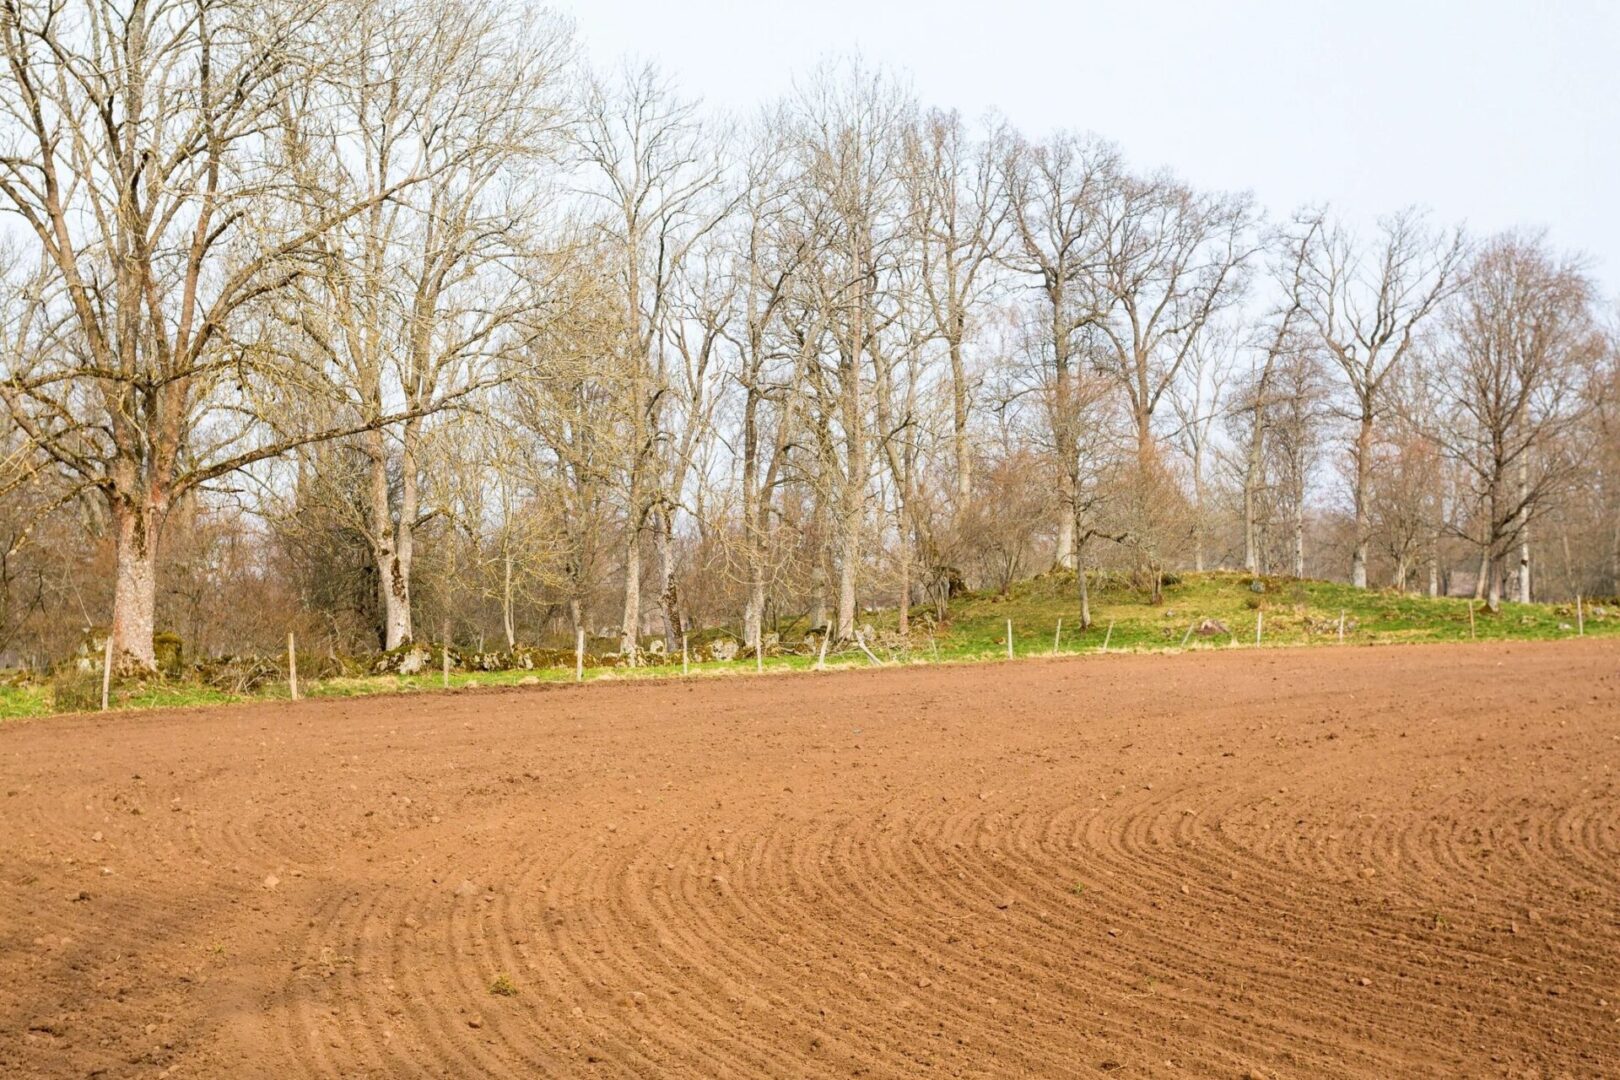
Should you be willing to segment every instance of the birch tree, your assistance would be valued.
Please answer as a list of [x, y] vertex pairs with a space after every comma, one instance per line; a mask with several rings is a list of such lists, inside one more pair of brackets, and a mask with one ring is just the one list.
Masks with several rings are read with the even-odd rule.
[[[311, 337], [330, 364], [347, 406], [368, 428], [359, 442], [370, 465], [363, 528], [376, 558], [386, 650], [398, 648], [413, 637], [411, 585], [416, 529], [439, 508], [422, 505], [429, 418], [507, 377], [518, 353], [512, 348], [535, 301], [524, 275], [512, 272], [529, 242], [524, 227], [536, 214], [534, 169], [553, 148], [561, 118], [561, 75], [570, 50], [566, 31], [541, 17], [518, 18], [482, 0], [462, 0], [452, 6], [369, 5], [357, 10], [342, 41], [355, 66], [338, 85], [325, 131], [307, 133], [298, 160], [309, 163], [306, 186], [318, 195], [309, 212], [317, 217], [346, 202], [363, 201], [368, 208], [318, 237], [321, 272], [287, 299], [287, 319]], [[389, 196], [401, 176], [425, 176], [423, 182]], [[382, 422], [392, 410], [410, 414], [396, 425]]]
[[1099, 208], [1123, 173], [1116, 149], [1108, 143], [1064, 133], [1042, 143], [1016, 142], [1006, 159], [1004, 189], [1013, 235], [1005, 260], [1038, 294], [1045, 332], [1037, 339], [1043, 357], [1043, 379], [1056, 467], [1059, 508], [1054, 563], [1068, 570], [1076, 565], [1075, 522], [1080, 515], [1080, 442], [1090, 396], [1080, 393], [1081, 333], [1105, 314], [1086, 284], [1097, 269], [1104, 250], [1097, 222]]
[[[629, 389], [625, 416], [627, 457], [622, 466], [622, 485], [628, 520], [623, 549], [624, 585], [621, 651], [635, 661], [642, 619], [642, 541], [650, 529], [665, 533], [673, 502], [663, 483], [669, 440], [664, 418], [668, 389], [664, 346], [678, 272], [690, 249], [724, 218], [727, 207], [717, 198], [724, 169], [715, 143], [706, 142], [695, 105], [679, 97], [669, 80], [653, 66], [624, 69], [616, 79], [593, 78], [587, 88], [583, 119], [575, 135], [584, 193], [606, 246], [614, 255], [613, 277], [620, 291], [622, 325], [617, 343]], [[667, 542], [659, 541], [661, 583], [674, 580]], [[666, 587], [661, 594], [667, 626], [673, 619]]]
[[1294, 227], [1310, 236], [1296, 298], [1320, 342], [1345, 381], [1354, 434], [1350, 450], [1354, 523], [1351, 584], [1365, 589], [1371, 530], [1370, 488], [1378, 424], [1388, 410], [1386, 390], [1389, 379], [1410, 356], [1418, 333], [1456, 289], [1465, 250], [1463, 231], [1430, 229], [1421, 213], [1408, 209], [1380, 220], [1375, 239], [1364, 243], [1321, 211], [1300, 215]]

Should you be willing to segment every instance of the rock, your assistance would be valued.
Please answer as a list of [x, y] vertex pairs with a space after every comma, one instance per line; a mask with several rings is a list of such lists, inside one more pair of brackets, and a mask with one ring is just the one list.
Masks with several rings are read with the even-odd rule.
[[91, 838], [92, 842], [101, 843], [104, 838], [102, 831], [97, 831], [92, 834]]
[[480, 1029], [483, 1025], [483, 1021], [481, 1017], [475, 1015], [468, 1018], [466, 1022], [468, 1027], [474, 1029]]
[[538, 686], [541, 680], [535, 676], [526, 676], [517, 681], [516, 685], [521, 686]]
[[454, 887], [453, 892], [456, 896], [467, 897], [477, 895], [481, 890], [478, 885], [467, 879], [463, 879], [458, 885]]
[[1368, 987], [1372, 985], [1370, 978], [1362, 977], [1357, 980], [1359, 986], [1364, 987]]
[[274, 890], [280, 885], [280, 879], [273, 873], [266, 876], [263, 880], [263, 887], [267, 890]]
[[1012, 894], [1007, 894], [997, 902], [996, 907], [1001, 910], [1009, 909], [1017, 903], [1017, 897]]

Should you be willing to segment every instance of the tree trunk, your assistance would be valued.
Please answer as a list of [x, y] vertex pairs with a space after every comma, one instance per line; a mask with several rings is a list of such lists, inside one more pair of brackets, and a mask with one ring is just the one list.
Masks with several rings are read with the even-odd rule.
[[958, 317], [957, 330], [949, 344], [949, 353], [952, 376], [953, 414], [953, 447], [956, 470], [956, 482], [957, 512], [965, 510], [972, 497], [972, 462], [968, 426], [968, 394], [961, 342], [960, 321]]
[[898, 602], [898, 631], [903, 636], [909, 633], [909, 616], [911, 583], [910, 570], [910, 560], [906, 545], [902, 539], [900, 546], [900, 580]]
[[822, 558], [819, 554], [811, 572], [810, 623], [814, 628], [825, 628], [828, 624], [826, 591], [827, 577]]
[[1528, 526], [1522, 530], [1519, 556], [1517, 582], [1518, 588], [1518, 599], [1520, 603], [1528, 604], [1532, 602], [1530, 545]]
[[[744, 611], [743, 640], [750, 642], [758, 640], [762, 631], [765, 602], [765, 591], [763, 578], [756, 575], [749, 585]], [[810, 629], [814, 629], [818, 626], [813, 620]]]
[[837, 618], [835, 640], [846, 641], [853, 639], [855, 630], [856, 572], [859, 555], [859, 518], [846, 512], [840, 522], [839, 532]]
[[1352, 557], [1351, 572], [1352, 586], [1365, 589], [1368, 583], [1367, 572], [1370, 525], [1370, 511], [1368, 499], [1372, 461], [1373, 419], [1370, 410], [1364, 406], [1356, 441], [1354, 499], [1355, 531], [1355, 544]]
[[1066, 491], [1071, 486], [1065, 478], [1064, 485], [1065, 489], [1054, 556], [1054, 566], [1059, 569], [1069, 569], [1075, 567], [1075, 553], [1074, 499]]
[[1519, 602], [1529, 604], [1531, 599], [1530, 531], [1528, 521], [1530, 511], [1528, 489], [1528, 453], [1521, 454], [1519, 465], [1519, 523], [1520, 538], [1517, 580]]
[[673, 655], [680, 642], [682, 630], [682, 621], [679, 609], [678, 583], [674, 564], [675, 554], [672, 532], [673, 528], [672, 518], [666, 507], [655, 514], [654, 539], [658, 560], [659, 590], [659, 602], [664, 625], [666, 655]]
[[386, 650], [393, 650], [409, 642], [413, 635], [411, 618], [410, 579], [413, 550], [413, 520], [416, 510], [416, 484], [414, 475], [413, 430], [402, 433], [407, 450], [402, 460], [402, 493], [399, 511], [396, 515], [389, 487], [384, 432], [379, 429], [365, 434], [365, 446], [370, 469], [369, 530], [378, 577], [379, 596], [383, 611], [383, 645]]
[[156, 666], [153, 638], [155, 626], [156, 560], [161, 512], [148, 506], [131, 507], [116, 499], [112, 502], [116, 533], [116, 575], [111, 630], [115, 667], [153, 671]]
[[391, 650], [410, 642], [413, 635], [412, 631], [408, 558], [391, 543], [379, 557], [379, 570], [382, 576], [380, 585], [384, 610], [384, 641], [386, 649]]
[[508, 650], [515, 648], [515, 626], [513, 606], [512, 561], [510, 551], [504, 553], [503, 562], [503, 582], [502, 605], [503, 627]]
[[1089, 592], [1086, 567], [1083, 557], [1083, 544], [1082, 550], [1077, 552], [1076, 563], [1076, 576], [1078, 591], [1080, 611], [1080, 630], [1084, 631], [1090, 628], [1092, 621], [1089, 603]]
[[1303, 579], [1305, 574], [1304, 514], [1303, 509], [1304, 504], [1303, 493], [1299, 493], [1299, 497], [1294, 500], [1293, 539], [1293, 570], [1295, 579]]
[[632, 528], [626, 548], [625, 558], [624, 606], [621, 627], [620, 652], [635, 666], [639, 646], [641, 583], [641, 558], [639, 529]]
[[1203, 453], [1202, 440], [1194, 446], [1193, 460], [1194, 514], [1193, 542], [1194, 548], [1194, 570], [1199, 573], [1205, 572], [1205, 496], [1202, 465]]
[[1246, 459], [1243, 487], [1244, 542], [1245, 546], [1244, 567], [1251, 575], [1260, 572], [1258, 521], [1258, 505], [1259, 488], [1263, 478], [1263, 454], [1265, 429], [1264, 411], [1265, 377], [1262, 378], [1255, 406], [1255, 420]]

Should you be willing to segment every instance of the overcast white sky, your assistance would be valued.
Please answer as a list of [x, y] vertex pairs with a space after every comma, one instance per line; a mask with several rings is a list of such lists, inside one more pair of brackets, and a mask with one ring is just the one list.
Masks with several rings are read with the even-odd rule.
[[1200, 186], [1250, 190], [1277, 217], [1303, 202], [1327, 201], [1359, 220], [1414, 202], [1481, 232], [1516, 225], [1545, 225], [1558, 245], [1588, 253], [1606, 291], [1620, 291], [1620, 3], [1615, 0], [1203, 0], [1033, 2], [1029, 0], [823, 0], [811, 3], [729, 0], [557, 0], [573, 18], [592, 61], [607, 65], [624, 56], [658, 60], [689, 93], [721, 108], [744, 112], [791, 89], [793, 78], [825, 57], [852, 52], [908, 74], [923, 104], [955, 107], [971, 118], [995, 108], [1028, 134], [1067, 127], [1106, 135], [1141, 166], [1166, 165]]

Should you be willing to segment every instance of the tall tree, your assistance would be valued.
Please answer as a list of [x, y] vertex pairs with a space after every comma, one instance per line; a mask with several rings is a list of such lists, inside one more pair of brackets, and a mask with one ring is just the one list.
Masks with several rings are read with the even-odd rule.
[[[1588, 397], [1584, 389], [1604, 356], [1605, 344], [1591, 312], [1593, 286], [1578, 262], [1551, 250], [1543, 234], [1510, 233], [1491, 238], [1472, 262], [1466, 284], [1444, 315], [1445, 340], [1431, 370], [1440, 399], [1450, 403], [1450, 415], [1435, 434], [1439, 442], [1471, 475], [1484, 526], [1482, 564], [1488, 579], [1484, 597], [1493, 612], [1499, 608], [1509, 554], [1520, 544], [1556, 489], [1570, 479], [1580, 458], [1563, 440], [1581, 418]], [[1528, 559], [1521, 557], [1519, 599], [1529, 601]]]
[[[364, 202], [368, 208], [317, 238], [321, 272], [286, 299], [286, 319], [311, 337], [329, 362], [348, 409], [369, 428], [359, 442], [369, 463], [364, 529], [377, 563], [385, 649], [395, 649], [413, 637], [411, 584], [416, 528], [437, 509], [421, 505], [429, 417], [510, 376], [526, 316], [536, 305], [529, 282], [517, 271], [528, 243], [524, 225], [537, 213], [535, 168], [553, 147], [562, 117], [560, 78], [570, 47], [566, 30], [552, 22], [478, 0], [458, 0], [452, 5], [370, 4], [356, 11], [340, 42], [354, 60], [337, 86], [323, 131], [306, 131], [298, 160], [306, 167], [305, 186], [316, 195], [306, 213], [318, 217], [345, 203]], [[423, 182], [389, 196], [401, 175], [423, 175]], [[394, 408], [410, 414], [396, 425], [383, 422]]]
[[1371, 529], [1370, 486], [1376, 448], [1377, 425], [1388, 409], [1386, 387], [1392, 375], [1410, 356], [1419, 331], [1457, 287], [1466, 247], [1462, 230], [1432, 230], [1418, 211], [1407, 209], [1380, 220], [1374, 241], [1363, 243], [1321, 211], [1299, 214], [1293, 228], [1305, 237], [1307, 256], [1298, 284], [1297, 300], [1327, 353], [1344, 378], [1355, 433], [1351, 447], [1354, 532], [1350, 575], [1353, 586], [1365, 589]]
[[[642, 619], [642, 543], [650, 528], [665, 535], [673, 501], [663, 482], [669, 439], [665, 421], [668, 388], [666, 340], [678, 273], [691, 248], [723, 219], [728, 208], [718, 192], [724, 174], [721, 156], [705, 138], [694, 103], [681, 99], [668, 79], [651, 65], [624, 69], [615, 80], [592, 78], [587, 89], [584, 116], [575, 136], [585, 189], [607, 249], [615, 255], [614, 277], [621, 294], [622, 326], [617, 344], [628, 380], [626, 458], [621, 471], [628, 524], [624, 544], [624, 602], [620, 650], [635, 662]], [[671, 548], [660, 540], [661, 582], [672, 582]], [[667, 626], [675, 620], [667, 587], [660, 591]]]
[[1054, 560], [1058, 567], [1074, 568], [1076, 552], [1075, 520], [1080, 516], [1081, 425], [1092, 401], [1080, 390], [1082, 354], [1080, 335], [1106, 313], [1087, 283], [1100, 265], [1104, 249], [1097, 221], [1101, 205], [1121, 180], [1123, 170], [1116, 149], [1108, 143], [1064, 133], [1044, 143], [1015, 142], [1007, 157], [1004, 191], [1014, 235], [1005, 260], [1013, 270], [1025, 276], [1040, 297], [1045, 330], [1038, 344], [1044, 356], [1044, 378], [1057, 477], [1059, 509]]
[[[250, 310], [314, 270], [313, 244], [332, 229], [420, 181], [422, 172], [398, 172], [386, 189], [328, 203], [314, 216], [300, 212], [311, 193], [301, 187], [286, 143], [270, 133], [320, 116], [340, 12], [321, 0], [115, 2], [111, 0], [20, 0], [0, 8], [0, 46], [7, 74], [0, 82], [0, 202], [22, 222], [45, 269], [36, 295], [49, 330], [30, 354], [5, 358], [3, 402], [14, 420], [78, 489], [104, 498], [113, 524], [117, 552], [111, 635], [122, 664], [151, 668], [160, 540], [168, 513], [180, 497], [230, 473], [303, 444], [378, 426], [385, 418], [337, 420], [317, 430], [289, 430], [278, 423], [280, 399], [321, 381], [319, 360], [266, 342]], [[305, 104], [299, 115], [288, 108], [296, 90]]]

